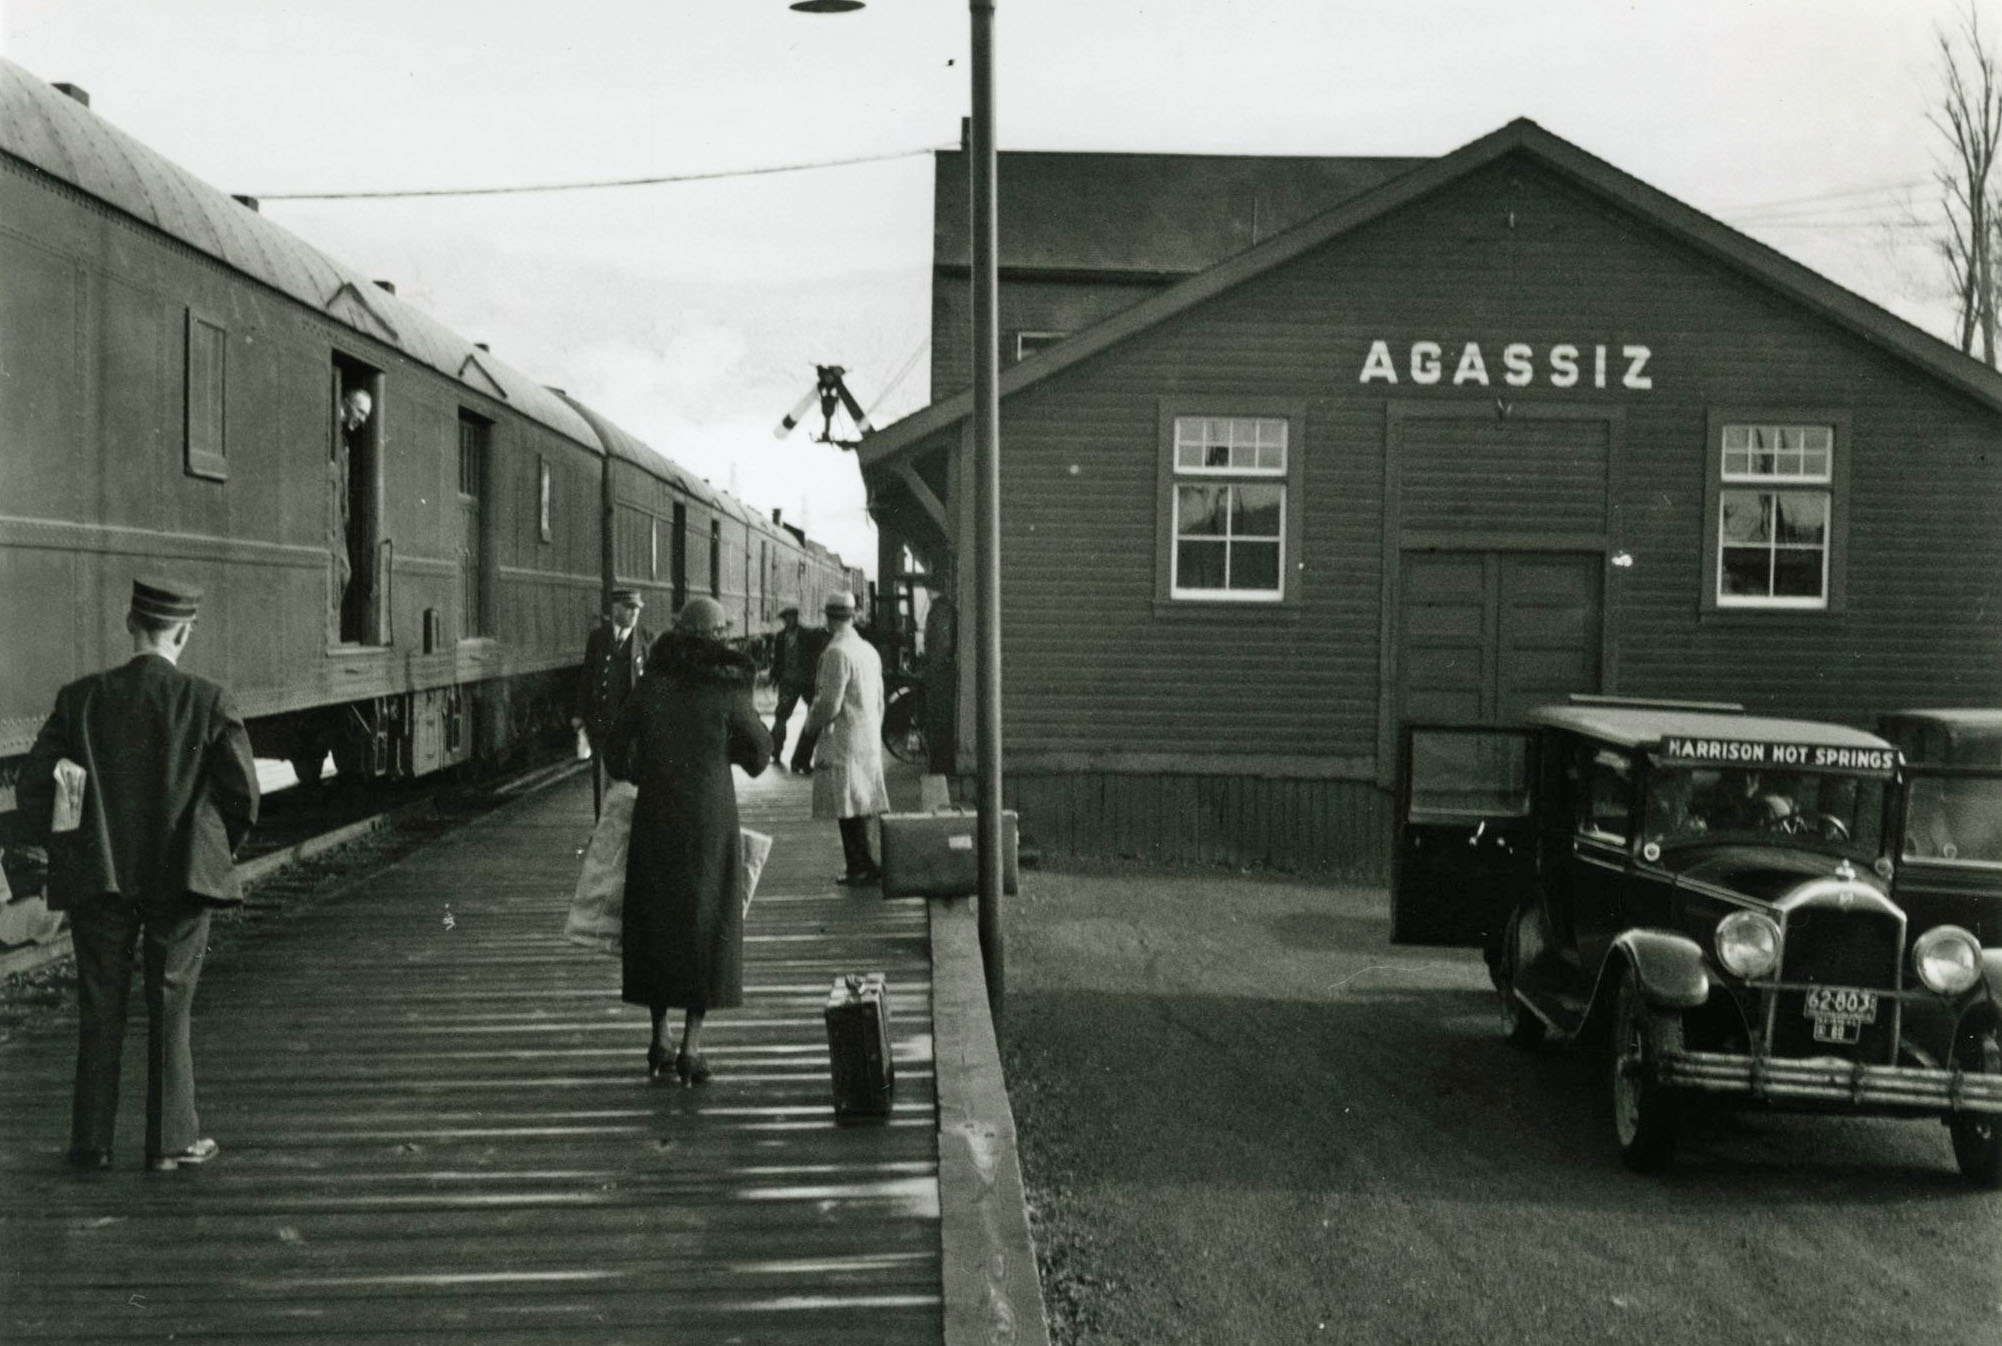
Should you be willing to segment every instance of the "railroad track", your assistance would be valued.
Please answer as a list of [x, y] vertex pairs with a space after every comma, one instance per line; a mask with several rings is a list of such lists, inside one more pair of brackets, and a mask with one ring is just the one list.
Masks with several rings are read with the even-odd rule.
[[[567, 778], [586, 765], [566, 758], [472, 786], [453, 781], [408, 782], [364, 791], [342, 790], [336, 785], [320, 790], [286, 789], [267, 796], [267, 807], [235, 868], [246, 894], [241, 917], [253, 921], [311, 894], [332, 873], [386, 863], [518, 796]], [[0, 952], [0, 980], [31, 973], [73, 956], [72, 940], [66, 929], [53, 939]]]

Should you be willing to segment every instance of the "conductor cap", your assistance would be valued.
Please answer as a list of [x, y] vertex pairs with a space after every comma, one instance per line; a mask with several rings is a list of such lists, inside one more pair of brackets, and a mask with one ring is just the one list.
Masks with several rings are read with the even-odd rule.
[[155, 575], [135, 578], [133, 582], [130, 609], [133, 614], [158, 621], [175, 622], [192, 620], [196, 617], [202, 592], [201, 588], [176, 579]]
[[612, 604], [629, 604], [635, 606], [644, 607], [644, 598], [638, 589], [627, 587], [612, 588], [609, 593], [609, 599]]

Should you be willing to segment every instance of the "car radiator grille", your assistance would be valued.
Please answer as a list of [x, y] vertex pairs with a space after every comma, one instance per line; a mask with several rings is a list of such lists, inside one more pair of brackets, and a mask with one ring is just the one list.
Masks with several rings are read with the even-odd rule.
[[1786, 918], [1782, 980], [1786, 982], [1894, 990], [1897, 986], [1903, 933], [1901, 921], [1879, 913], [1810, 908], [1793, 910]]
[[1805, 1013], [1806, 992], [1796, 989], [1779, 992], [1770, 1051], [1780, 1057], [1835, 1056], [1864, 1062], [1889, 1063], [1896, 1061], [1897, 1007], [1895, 1002], [1903, 940], [1902, 922], [1879, 913], [1804, 907], [1787, 915], [1781, 981], [1790, 985], [1835, 986], [1880, 991], [1875, 1022], [1861, 1026], [1858, 1042], [1839, 1045], [1814, 1038], [1814, 1020]]

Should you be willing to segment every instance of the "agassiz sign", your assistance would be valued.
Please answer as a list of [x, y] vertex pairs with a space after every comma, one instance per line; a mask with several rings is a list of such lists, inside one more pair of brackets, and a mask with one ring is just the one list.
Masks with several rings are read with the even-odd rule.
[[[1540, 352], [1528, 342], [1510, 342], [1498, 347], [1499, 366], [1491, 373], [1487, 354], [1479, 341], [1467, 341], [1455, 357], [1439, 341], [1412, 341], [1401, 364], [1387, 340], [1372, 341], [1359, 373], [1359, 384], [1382, 383], [1396, 385], [1405, 380], [1423, 387], [1449, 381], [1453, 385], [1528, 387], [1540, 380], [1557, 389], [1587, 386], [1598, 389], [1614, 386], [1641, 391], [1652, 390], [1653, 384], [1648, 368], [1652, 349], [1644, 345], [1624, 345], [1556, 343]], [[1446, 370], [1449, 357], [1453, 362], [1450, 379]]]

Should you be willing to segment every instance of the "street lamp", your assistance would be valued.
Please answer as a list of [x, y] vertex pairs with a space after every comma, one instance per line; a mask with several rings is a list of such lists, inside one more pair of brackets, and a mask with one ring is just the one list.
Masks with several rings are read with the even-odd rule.
[[[992, 52], [995, 0], [969, 0], [971, 31], [971, 109], [969, 151], [971, 183], [973, 372], [972, 401], [975, 459], [977, 722], [976, 726], [978, 897], [978, 928], [991, 1014], [998, 1023], [1002, 1009], [1004, 966], [1000, 911], [1003, 888], [1002, 820], [1000, 582], [999, 550], [998, 265]], [[863, 8], [863, 0], [793, 0], [789, 8], [804, 13], [842, 13]]]

